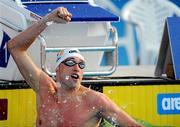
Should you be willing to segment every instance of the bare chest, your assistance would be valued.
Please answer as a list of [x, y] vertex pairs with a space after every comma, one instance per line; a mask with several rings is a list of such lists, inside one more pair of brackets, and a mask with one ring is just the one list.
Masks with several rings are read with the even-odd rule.
[[52, 104], [41, 106], [40, 110], [39, 115], [40, 124], [44, 127], [48, 126], [49, 127], [81, 127], [85, 126], [89, 124], [94, 124], [95, 126], [98, 122], [99, 121], [97, 117], [96, 116], [97, 110], [86, 102], [80, 101], [82, 102], [75, 101], [71, 101], [65, 100], [60, 102]]

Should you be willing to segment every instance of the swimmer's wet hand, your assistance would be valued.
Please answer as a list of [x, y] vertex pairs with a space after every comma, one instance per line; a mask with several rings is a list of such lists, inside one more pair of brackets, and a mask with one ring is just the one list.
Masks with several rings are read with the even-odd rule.
[[72, 14], [65, 8], [64, 7], [60, 7], [54, 10], [54, 11], [47, 15], [45, 19], [48, 21], [46, 22], [51, 22], [52, 21], [56, 23], [66, 23], [71, 21]]
[[58, 17], [68, 22], [71, 21], [72, 14], [67, 11], [69, 10], [65, 9], [67, 8], [62, 7], [58, 8], [58, 12], [57, 13]]

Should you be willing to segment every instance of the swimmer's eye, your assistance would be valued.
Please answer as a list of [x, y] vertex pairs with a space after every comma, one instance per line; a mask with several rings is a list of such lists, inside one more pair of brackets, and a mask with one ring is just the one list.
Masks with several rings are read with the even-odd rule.
[[67, 61], [63, 61], [62, 63], [67, 66], [70, 67], [75, 66], [77, 63], [80, 69], [84, 69], [85, 67], [85, 63], [84, 62], [80, 62], [78, 63], [73, 60], [65, 60]]

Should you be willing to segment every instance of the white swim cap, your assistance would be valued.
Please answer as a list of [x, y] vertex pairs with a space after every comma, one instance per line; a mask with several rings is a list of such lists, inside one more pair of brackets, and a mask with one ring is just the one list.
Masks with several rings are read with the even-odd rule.
[[57, 55], [56, 63], [56, 67], [54, 68], [57, 68], [61, 62], [62, 62], [66, 59], [70, 57], [77, 57], [84, 61], [85, 61], [84, 57], [81, 55], [79, 50], [75, 48], [66, 48], [68, 49], [61, 50]]

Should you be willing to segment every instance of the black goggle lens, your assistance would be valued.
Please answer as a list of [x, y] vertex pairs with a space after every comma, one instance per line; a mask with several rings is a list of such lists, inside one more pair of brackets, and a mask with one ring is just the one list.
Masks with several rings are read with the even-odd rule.
[[71, 60], [68, 60], [61, 62], [67, 66], [71, 67], [76, 65], [77, 63], [80, 69], [84, 69], [85, 67], [85, 63], [84, 62], [76, 63], [75, 61]]

